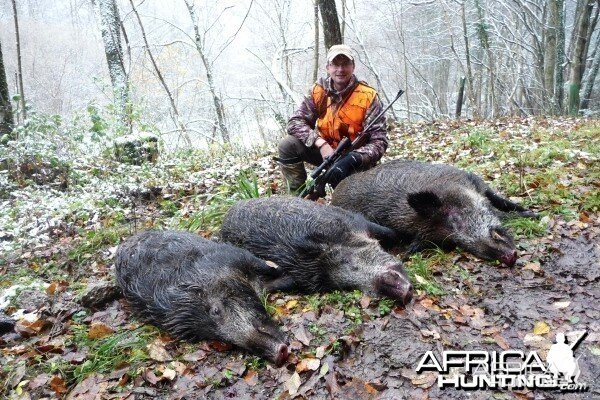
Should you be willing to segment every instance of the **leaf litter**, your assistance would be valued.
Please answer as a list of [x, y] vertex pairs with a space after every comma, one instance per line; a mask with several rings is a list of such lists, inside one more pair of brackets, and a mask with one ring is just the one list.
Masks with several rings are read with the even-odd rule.
[[[327, 398], [452, 398], [463, 399], [466, 392], [438, 389], [434, 373], [415, 374], [414, 369], [425, 352], [449, 350], [537, 350], [544, 357], [556, 333], [587, 330], [588, 336], [577, 350], [582, 375], [579, 380], [591, 386], [589, 392], [564, 395], [553, 391], [471, 392], [469, 398], [569, 399], [598, 397], [597, 381], [600, 371], [600, 271], [598, 183], [598, 122], [566, 118], [549, 119], [517, 118], [483, 122], [457, 121], [403, 124], [392, 134], [387, 160], [409, 154], [414, 158], [454, 164], [475, 171], [500, 191], [542, 213], [537, 233], [528, 234], [525, 227], [514, 228], [521, 256], [514, 269], [504, 269], [466, 254], [450, 253], [447, 260], [431, 264], [432, 277], [417, 275], [424, 287], [432, 280], [445, 292], [441, 296], [422, 289], [405, 309], [360, 295], [339, 300], [325, 295], [301, 296], [278, 293], [268, 296], [273, 315], [292, 341], [292, 354], [284, 367], [276, 369], [271, 364], [219, 342], [191, 344], [174, 341], [132, 319], [123, 301], [93, 294], [82, 304], [83, 291], [99, 282], [111, 283], [111, 264], [118, 241], [135, 230], [158, 225], [178, 228], [205, 209], [220, 191], [226, 184], [234, 185], [239, 172], [249, 167], [257, 176], [261, 193], [282, 187], [270, 154], [257, 154], [252, 161], [229, 156], [199, 166], [196, 160], [186, 159], [176, 167], [172, 160], [156, 166], [131, 168], [120, 165], [114, 174], [125, 178], [118, 183], [98, 159], [93, 163], [105, 175], [68, 194], [29, 187], [18, 189], [11, 204], [17, 212], [0, 216], [6, 227], [0, 235], [3, 250], [8, 254], [0, 269], [7, 276], [0, 283], [0, 295], [16, 285], [26, 286], [41, 281], [44, 295], [5, 303], [3, 313], [18, 317], [16, 330], [0, 336], [0, 362], [13, 368], [0, 372], [0, 393], [12, 399], [21, 396], [79, 399], [104, 398]], [[90, 368], [102, 344], [114, 338], [126, 356], [120, 363]], [[568, 149], [555, 149], [556, 159], [526, 159], [520, 154], [532, 154], [567, 135], [574, 136]], [[215, 227], [199, 220], [193, 230], [210, 238]], [[96, 239], [84, 233], [116, 228], [114, 235]], [[546, 169], [570, 178], [554, 180], [544, 174]], [[176, 211], [165, 213], [166, 201], [173, 202]], [[99, 199], [115, 199], [110, 206], [99, 206]], [[586, 129], [596, 132], [595, 137], [577, 133]], [[483, 145], [474, 143], [475, 131]]]

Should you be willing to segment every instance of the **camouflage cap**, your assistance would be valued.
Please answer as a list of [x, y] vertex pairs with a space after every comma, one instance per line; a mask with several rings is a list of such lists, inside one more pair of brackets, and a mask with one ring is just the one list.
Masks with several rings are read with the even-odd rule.
[[343, 55], [347, 57], [351, 60], [354, 61], [354, 57], [352, 49], [348, 46], [346, 45], [341, 44], [337, 45], [333, 45], [329, 50], [327, 56], [327, 60], [329, 64], [335, 57], [339, 55]]

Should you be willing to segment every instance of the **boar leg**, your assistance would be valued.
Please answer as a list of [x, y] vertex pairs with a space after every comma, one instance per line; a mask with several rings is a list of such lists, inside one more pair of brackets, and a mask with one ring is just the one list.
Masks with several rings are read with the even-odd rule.
[[408, 245], [407, 251], [409, 254], [413, 254], [419, 252], [429, 249], [436, 248], [437, 246], [431, 242], [427, 241], [423, 241], [421, 238], [417, 237]]
[[255, 259], [257, 260], [251, 264], [248, 268], [250, 271], [259, 276], [264, 278], [271, 279], [277, 278], [281, 277], [282, 273], [282, 269], [275, 263], [271, 261], [264, 261], [259, 259]]
[[0, 313], [0, 335], [13, 331], [16, 322]]
[[265, 283], [264, 288], [269, 293], [278, 291], [285, 292], [294, 291], [297, 287], [296, 283], [293, 277], [289, 276], [282, 276], [269, 282]]
[[399, 242], [399, 238], [395, 231], [391, 229], [372, 222], [367, 221], [367, 231], [369, 236], [379, 241], [382, 247], [387, 250], [390, 249]]
[[529, 218], [534, 218], [538, 216], [535, 212], [528, 210], [520, 205], [509, 200], [495, 193], [491, 189], [485, 190], [485, 195], [493, 206], [499, 210], [505, 212], [516, 212], [519, 216]]

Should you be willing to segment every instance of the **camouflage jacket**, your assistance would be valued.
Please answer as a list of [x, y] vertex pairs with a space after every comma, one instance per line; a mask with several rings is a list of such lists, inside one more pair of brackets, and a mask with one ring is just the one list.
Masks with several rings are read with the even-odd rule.
[[[293, 114], [289, 120], [287, 126], [287, 132], [301, 141], [308, 147], [312, 147], [319, 134], [315, 128], [318, 115], [317, 110], [312, 97], [312, 88], [298, 108]], [[385, 116], [382, 116], [369, 130], [370, 136], [369, 141], [355, 151], [362, 155], [363, 163], [373, 165], [382, 157], [386, 150], [388, 145]], [[354, 75], [346, 89], [339, 92], [332, 88], [330, 78], [321, 78], [317, 83], [325, 88], [327, 94], [332, 100], [334, 104], [340, 102], [345, 96], [355, 85], [357, 79]], [[383, 109], [381, 102], [377, 96], [367, 111], [367, 117], [364, 123], [365, 126], [371, 122], [370, 119], [378, 115]]]

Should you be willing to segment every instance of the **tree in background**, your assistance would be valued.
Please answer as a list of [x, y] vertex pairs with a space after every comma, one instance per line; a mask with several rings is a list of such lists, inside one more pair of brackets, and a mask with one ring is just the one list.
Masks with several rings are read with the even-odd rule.
[[131, 131], [131, 123], [130, 112], [128, 111], [129, 97], [129, 92], [128, 77], [124, 65], [124, 60], [121, 39], [121, 22], [117, 5], [115, 0], [93, 0], [99, 17], [106, 58], [114, 96], [114, 103], [117, 115], [121, 123], [124, 130]]
[[14, 124], [13, 116], [5, 70], [2, 51], [2, 46], [0, 41], [0, 138], [4, 135], [10, 135], [12, 131]]
[[544, 79], [543, 83], [549, 103], [548, 111], [553, 112], [556, 108], [555, 78], [556, 70], [561, 67], [557, 65], [557, 35], [559, 27], [559, 21], [560, 15], [558, 7], [559, 0], [548, 0], [547, 15], [546, 25], [544, 35], [545, 39], [544, 54]]
[[[224, 109], [221, 98], [218, 92], [214, 81], [213, 66], [208, 57], [205, 44], [206, 35], [205, 35], [201, 34], [197, 18], [196, 18], [193, 1], [184, 0], [190, 16], [194, 32], [194, 44], [204, 66], [210, 93], [212, 97], [218, 128], [220, 131], [223, 142], [230, 142], [230, 137], [226, 122]], [[208, 30], [203, 32], [206, 34]]]
[[177, 127], [180, 131], [187, 145], [191, 146], [191, 141], [186, 128], [182, 121], [172, 93], [163, 76], [154, 57], [147, 39], [146, 33], [139, 14], [134, 4], [133, 0], [129, 0], [139, 26], [146, 51], [150, 59], [156, 74], [160, 82], [168, 97], [172, 112], [172, 116]]
[[582, 6], [578, 11], [577, 23], [574, 32], [575, 31], [573, 51], [571, 59], [571, 65], [569, 77], [569, 90], [568, 113], [572, 115], [577, 115], [579, 110], [580, 100], [580, 93], [582, 80], [586, 64], [586, 57], [588, 30], [590, 27], [590, 19], [595, 0], [586, 0], [581, 2]]
[[21, 113], [22, 119], [24, 122], [27, 116], [25, 102], [25, 98], [23, 80], [22, 66], [21, 47], [20, 36], [17, 11], [16, 0], [12, 0], [14, 21], [15, 28], [16, 42], [17, 55], [18, 69], [17, 77], [19, 88], [19, 96], [21, 104]]
[[[579, 108], [581, 110], [586, 110], [589, 108], [589, 104], [592, 94], [593, 87], [600, 68], [600, 31], [596, 30], [600, 14], [600, 0], [596, 0], [596, 6], [591, 16], [585, 48], [584, 55], [584, 62], [589, 61], [590, 65], [585, 68], [586, 75], [582, 75], [582, 83]], [[595, 32], [595, 46], [592, 52], [590, 54], [590, 47], [594, 41], [592, 40]]]
[[327, 49], [336, 44], [342, 44], [343, 42], [340, 25], [336, 8], [335, 0], [318, 0], [318, 4], [323, 24], [323, 35], [326, 49]]
[[555, 111], [556, 114], [560, 114], [563, 112], [564, 94], [564, 76], [565, 54], [565, 25], [564, 0], [556, 0], [558, 12], [556, 46], [556, 62], [554, 80]]

